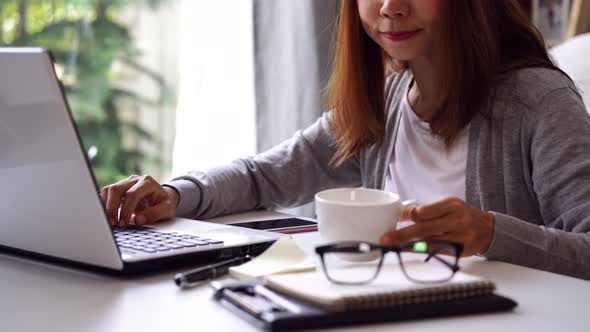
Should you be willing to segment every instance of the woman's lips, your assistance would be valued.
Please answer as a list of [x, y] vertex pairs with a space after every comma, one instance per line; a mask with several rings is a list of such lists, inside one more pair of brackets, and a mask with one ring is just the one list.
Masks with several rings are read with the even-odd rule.
[[406, 40], [410, 38], [420, 31], [421, 30], [412, 30], [414, 31], [409, 31], [389, 32], [383, 32], [383, 35], [387, 38], [393, 41], [401, 41]]

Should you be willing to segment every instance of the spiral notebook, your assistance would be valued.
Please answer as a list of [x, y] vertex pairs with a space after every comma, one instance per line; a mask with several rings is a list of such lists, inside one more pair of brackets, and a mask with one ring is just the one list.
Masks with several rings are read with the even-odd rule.
[[[365, 302], [360, 306], [355, 307], [361, 310], [334, 311], [307, 301], [298, 299], [268, 287], [258, 280], [242, 281], [225, 280], [227, 281], [215, 281], [210, 284], [214, 290], [214, 300], [224, 307], [243, 319], [255, 326], [266, 330], [275, 331], [302, 329], [307, 330], [313, 328], [400, 321], [404, 320], [427, 319], [438, 317], [463, 316], [494, 312], [509, 312], [518, 305], [514, 300], [497, 294], [478, 296], [466, 292], [452, 291], [445, 291], [444, 296], [435, 300], [433, 296], [417, 298], [410, 296], [411, 302], [417, 303], [389, 306], [384, 306], [387, 302], [379, 301]], [[447, 301], [442, 299], [453, 297], [457, 299]], [[307, 288], [314, 288], [318, 285], [307, 285]], [[427, 299], [434, 302], [419, 302]], [[462, 294], [467, 297], [462, 298], [457, 294]], [[488, 289], [482, 285], [481, 289]], [[316, 293], [314, 299], [319, 298]], [[281, 282], [286, 278], [280, 278]]]
[[[331, 311], [346, 311], [372, 309], [415, 304], [443, 302], [489, 295], [493, 294], [496, 287], [494, 283], [487, 279], [459, 272], [448, 282], [433, 284], [419, 284], [408, 280], [400, 269], [398, 265], [385, 265], [375, 281], [362, 285], [340, 285], [329, 282], [321, 270], [310, 272], [268, 276], [263, 279], [266, 286], [279, 292], [297, 299], [317, 305]], [[349, 272], [367, 274], [357, 269]]]

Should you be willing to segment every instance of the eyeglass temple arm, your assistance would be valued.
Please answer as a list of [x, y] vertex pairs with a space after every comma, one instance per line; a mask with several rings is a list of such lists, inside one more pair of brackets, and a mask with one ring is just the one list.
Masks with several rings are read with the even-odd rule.
[[459, 269], [458, 265], [456, 264], [452, 264], [441, 258], [436, 255], [436, 252], [433, 252], [429, 253], [425, 260], [425, 262], [427, 262], [433, 257], [439, 261], [440, 262], [449, 267], [453, 272], [457, 272]]

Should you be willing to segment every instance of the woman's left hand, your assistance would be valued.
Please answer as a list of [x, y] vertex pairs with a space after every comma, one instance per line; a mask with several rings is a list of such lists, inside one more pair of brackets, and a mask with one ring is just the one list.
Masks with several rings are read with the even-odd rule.
[[434, 203], [404, 210], [401, 220], [412, 220], [416, 224], [386, 233], [380, 238], [380, 242], [387, 245], [403, 243], [418, 240], [446, 240], [460, 243], [464, 245], [463, 257], [486, 252], [493, 238], [494, 226], [494, 215], [471, 206], [458, 198], [448, 198]]

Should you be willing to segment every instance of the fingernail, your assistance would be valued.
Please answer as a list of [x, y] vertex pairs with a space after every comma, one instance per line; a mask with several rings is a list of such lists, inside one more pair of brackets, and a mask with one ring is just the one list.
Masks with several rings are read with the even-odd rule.
[[135, 216], [135, 223], [139, 225], [143, 225], [146, 221], [146, 220], [145, 216], [144, 216], [140, 214]]

